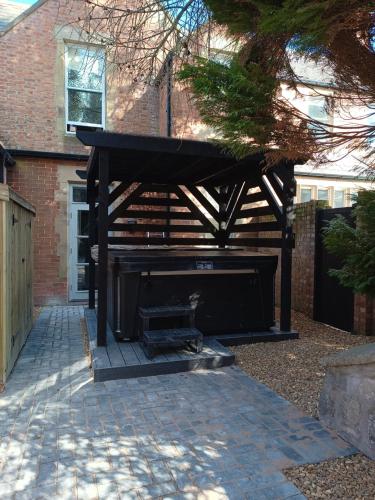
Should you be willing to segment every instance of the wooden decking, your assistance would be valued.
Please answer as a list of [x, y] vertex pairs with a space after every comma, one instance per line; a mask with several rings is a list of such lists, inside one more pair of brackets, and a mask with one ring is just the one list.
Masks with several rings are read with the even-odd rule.
[[234, 354], [215, 339], [205, 338], [202, 352], [196, 353], [186, 350], [172, 350], [156, 355], [151, 361], [146, 357], [139, 342], [116, 342], [111, 329], [107, 326], [107, 347], [96, 347], [96, 315], [95, 310], [85, 308], [85, 314], [90, 346], [94, 381], [101, 381], [139, 377], [190, 371], [203, 368], [212, 369], [231, 365], [234, 361]]

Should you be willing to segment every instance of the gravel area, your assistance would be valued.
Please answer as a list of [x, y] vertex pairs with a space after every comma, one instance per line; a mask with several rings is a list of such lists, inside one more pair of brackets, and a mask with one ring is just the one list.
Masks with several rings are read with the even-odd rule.
[[311, 465], [304, 466], [284, 471], [285, 476], [298, 487], [308, 499], [323, 499], [336, 500], [341, 499], [350, 500], [375, 499], [375, 463], [362, 454], [358, 454], [348, 458], [342, 458]]
[[320, 323], [311, 320], [301, 313], [293, 313], [293, 328], [299, 332], [300, 339], [281, 342], [274, 342], [244, 345], [230, 348], [235, 353], [237, 364], [248, 374], [267, 385], [308, 414], [314, 417], [318, 417], [318, 400], [324, 377], [324, 371], [320, 364], [320, 360], [326, 356], [354, 346], [375, 341], [375, 337], [356, 336]]
[[[320, 365], [321, 358], [350, 347], [375, 341], [375, 337], [355, 336], [345, 332], [311, 320], [301, 313], [293, 313], [293, 328], [301, 334], [299, 339], [285, 342], [250, 344], [231, 348], [236, 355], [237, 364], [251, 376], [267, 385], [311, 416], [318, 417], [318, 402], [325, 372]], [[375, 463], [360, 453], [354, 456], [316, 464], [303, 466], [285, 471], [285, 475], [299, 488], [308, 499], [343, 499], [348, 500], [375, 499]]]

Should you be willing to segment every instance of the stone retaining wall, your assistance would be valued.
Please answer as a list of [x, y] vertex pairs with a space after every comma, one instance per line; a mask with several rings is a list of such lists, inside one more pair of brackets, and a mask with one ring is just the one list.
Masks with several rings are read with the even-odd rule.
[[321, 395], [319, 408], [320, 420], [327, 426], [336, 430], [341, 436], [375, 461], [375, 344], [366, 344], [335, 355], [325, 359], [323, 363], [327, 369], [323, 389]]

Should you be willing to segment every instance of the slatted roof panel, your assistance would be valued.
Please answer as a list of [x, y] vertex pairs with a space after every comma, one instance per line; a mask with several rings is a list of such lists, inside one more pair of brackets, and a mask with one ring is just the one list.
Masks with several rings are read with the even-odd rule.
[[189, 184], [218, 186], [230, 184], [244, 180], [256, 179], [259, 175], [264, 164], [264, 154], [254, 154], [240, 161], [217, 145], [207, 142], [173, 138], [87, 131], [77, 131], [77, 137], [83, 144], [92, 148], [87, 170], [88, 177], [98, 178], [99, 150], [106, 150], [109, 154], [109, 181], [139, 182], [144, 183], [185, 185]]

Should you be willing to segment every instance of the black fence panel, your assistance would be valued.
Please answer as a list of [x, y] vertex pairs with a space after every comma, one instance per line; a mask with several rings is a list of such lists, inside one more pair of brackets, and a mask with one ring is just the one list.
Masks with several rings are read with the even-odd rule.
[[329, 270], [340, 268], [342, 263], [340, 259], [327, 251], [323, 243], [322, 230], [330, 220], [340, 215], [347, 219], [350, 223], [354, 224], [352, 217], [352, 207], [345, 208], [323, 209], [317, 211], [317, 222], [315, 276], [314, 319], [324, 323], [346, 331], [352, 331], [353, 327], [354, 311], [354, 295], [351, 289], [342, 286], [339, 282], [337, 278], [329, 276]]

